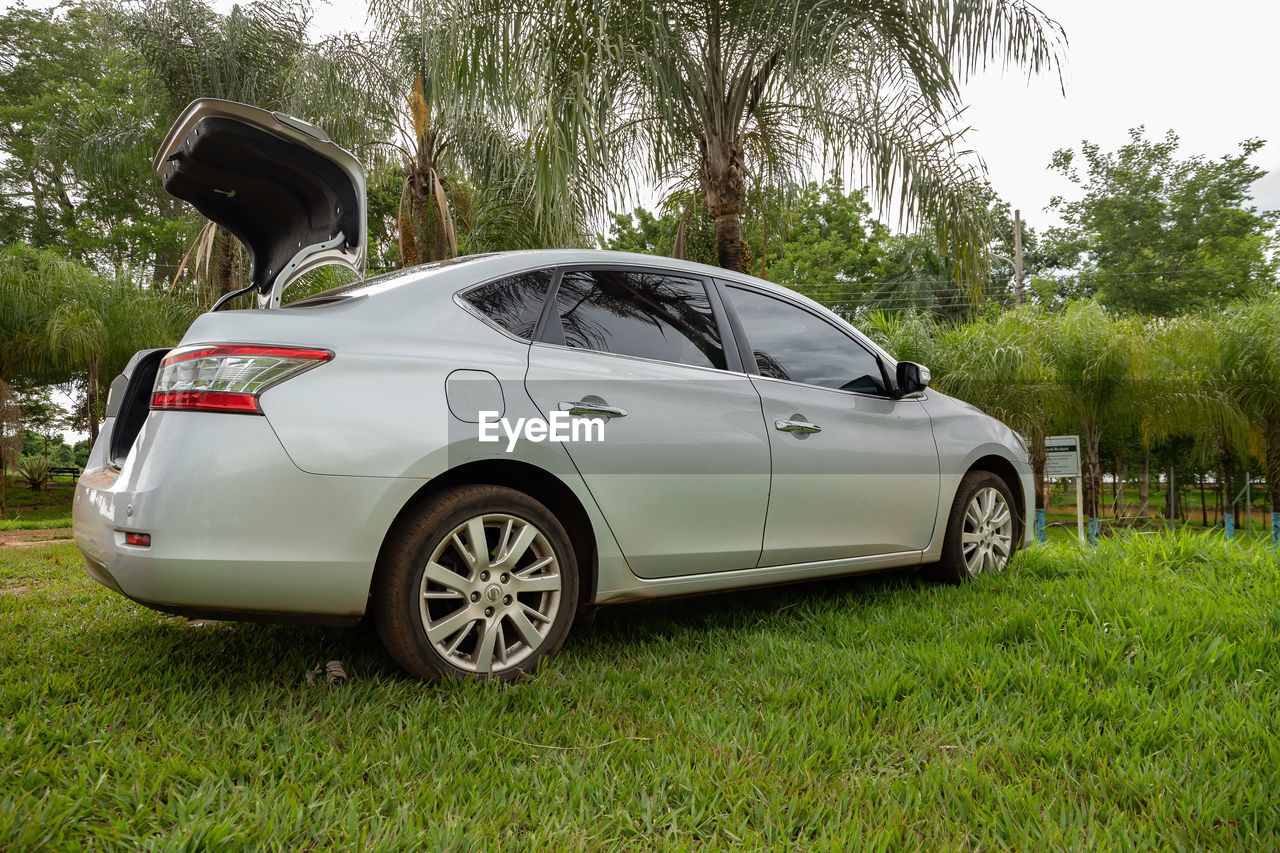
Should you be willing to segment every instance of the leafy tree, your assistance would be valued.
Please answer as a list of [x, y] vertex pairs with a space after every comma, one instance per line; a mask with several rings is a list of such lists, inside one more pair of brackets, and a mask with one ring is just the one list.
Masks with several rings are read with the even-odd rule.
[[1100, 441], [1104, 432], [1128, 423], [1134, 414], [1133, 407], [1140, 394], [1147, 355], [1144, 339], [1136, 322], [1112, 317], [1097, 303], [1076, 303], [1060, 314], [1046, 316], [1040, 328], [1041, 341], [1046, 344], [1045, 363], [1050, 392], [1045, 401], [1061, 424], [1080, 433], [1082, 449], [1082, 491], [1085, 512], [1094, 523], [1098, 519], [1102, 481]]
[[70, 3], [51, 10], [30, 10], [19, 6], [0, 15], [0, 200], [0, 244], [27, 242], [38, 247], [55, 247], [101, 271], [138, 267], [165, 256], [177, 247], [181, 232], [170, 219], [173, 209], [150, 177], [150, 159], [162, 133], [148, 77], [122, 39], [104, 5]]
[[766, 259], [768, 278], [781, 284], [799, 289], [818, 300], [857, 290], [854, 286], [874, 281], [881, 275], [888, 230], [872, 216], [871, 208], [860, 190], [846, 191], [841, 176], [832, 174], [823, 184], [809, 183], [801, 189], [785, 218], [785, 230]]
[[61, 431], [66, 425], [66, 414], [52, 399], [49, 386], [38, 386], [17, 394], [19, 420], [23, 427], [22, 434], [22, 456], [47, 456], [52, 442], [62, 440]]
[[1232, 299], [1245, 298], [1276, 286], [1276, 213], [1261, 213], [1247, 204], [1251, 185], [1266, 173], [1250, 164], [1248, 159], [1263, 145], [1258, 139], [1241, 143], [1239, 153], [1212, 160], [1200, 156], [1178, 159], [1178, 138], [1171, 130], [1162, 140], [1148, 140], [1142, 127], [1131, 129], [1128, 142], [1115, 152], [1103, 152], [1096, 143], [1083, 142], [1079, 154], [1070, 148], [1056, 152], [1050, 166], [1080, 188], [1077, 199], [1055, 198], [1050, 205], [1060, 213], [1068, 228], [1056, 235], [1059, 249], [1078, 269], [1078, 285], [1115, 311], [1168, 316], [1203, 307], [1217, 307]]

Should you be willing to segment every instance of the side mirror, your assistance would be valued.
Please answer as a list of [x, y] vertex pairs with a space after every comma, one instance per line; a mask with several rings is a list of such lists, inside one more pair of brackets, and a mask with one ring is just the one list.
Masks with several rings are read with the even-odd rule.
[[931, 374], [927, 367], [913, 362], [903, 361], [896, 364], [896, 383], [898, 396], [904, 396], [922, 391], [928, 387], [931, 379]]

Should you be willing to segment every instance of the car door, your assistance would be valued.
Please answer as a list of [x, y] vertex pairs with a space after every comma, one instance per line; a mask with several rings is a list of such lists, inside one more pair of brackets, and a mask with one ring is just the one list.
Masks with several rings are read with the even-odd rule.
[[761, 397], [772, 453], [772, 483], [761, 565], [771, 566], [919, 550], [929, 545], [938, 506], [939, 463], [930, 420], [919, 398], [894, 399], [889, 388], [889, 371], [878, 356], [833, 321], [797, 303], [744, 286], [725, 285], [725, 299], [732, 307], [759, 375], [752, 379]]
[[640, 268], [564, 269], [553, 287], [552, 305], [531, 351], [525, 386], [541, 412], [569, 411], [582, 418], [606, 419], [600, 441], [569, 441], [565, 447], [608, 522], [632, 570], [640, 577], [655, 578], [756, 567], [760, 554], [770, 482], [769, 437], [764, 427], [759, 396], [741, 368], [738, 351], [724, 346], [726, 325], [718, 300], [701, 277]]

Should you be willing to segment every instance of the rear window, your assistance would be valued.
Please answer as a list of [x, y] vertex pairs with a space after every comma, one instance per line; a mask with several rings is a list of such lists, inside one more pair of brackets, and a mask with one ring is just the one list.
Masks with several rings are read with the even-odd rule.
[[538, 270], [512, 276], [489, 283], [465, 292], [461, 296], [469, 304], [497, 325], [516, 337], [527, 340], [532, 338], [552, 276], [549, 270]]
[[401, 279], [412, 277], [422, 277], [426, 274], [487, 257], [493, 253], [466, 256], [399, 269], [330, 289], [303, 298], [289, 304], [288, 308], [314, 307], [332, 304], [351, 298], [375, 294], [399, 283]]

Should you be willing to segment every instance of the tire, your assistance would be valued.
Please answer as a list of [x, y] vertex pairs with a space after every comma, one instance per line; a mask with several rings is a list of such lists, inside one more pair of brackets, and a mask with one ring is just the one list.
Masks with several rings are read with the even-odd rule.
[[[388, 653], [408, 674], [431, 683], [446, 678], [487, 678], [507, 682], [534, 672], [541, 661], [559, 650], [571, 625], [578, 602], [578, 574], [574, 551], [563, 527], [548, 509], [525, 493], [497, 485], [455, 487], [434, 497], [391, 532], [377, 569], [371, 608], [379, 636]], [[484, 550], [478, 554], [471, 543], [483, 534]]]
[[1017, 508], [1008, 485], [997, 475], [984, 471], [970, 471], [962, 480], [949, 514], [941, 559], [937, 566], [937, 575], [941, 580], [957, 584], [981, 575], [1003, 572], [1013, 558], [1018, 546], [1018, 519]]

